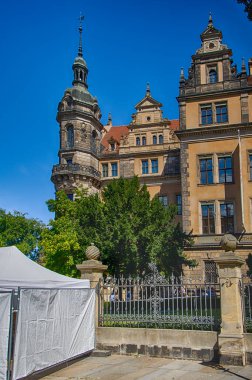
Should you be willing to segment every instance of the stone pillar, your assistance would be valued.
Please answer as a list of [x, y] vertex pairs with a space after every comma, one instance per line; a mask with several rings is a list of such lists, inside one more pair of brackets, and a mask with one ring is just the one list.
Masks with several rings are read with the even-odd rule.
[[78, 264], [76, 265], [77, 269], [81, 272], [81, 278], [90, 280], [90, 287], [97, 290], [96, 291], [95, 314], [96, 327], [98, 327], [99, 302], [98, 287], [99, 280], [103, 277], [103, 273], [107, 270], [108, 266], [107, 265], [103, 265], [102, 262], [97, 260], [99, 258], [100, 254], [100, 253], [99, 249], [92, 244], [92, 245], [87, 248], [86, 253], [87, 260], [82, 262], [82, 264]]
[[241, 267], [244, 263], [244, 260], [236, 256], [234, 252], [237, 242], [235, 237], [229, 234], [228, 235], [224, 235], [221, 241], [222, 246], [225, 250], [216, 261], [218, 268], [220, 283], [221, 311], [221, 331], [218, 338], [219, 351], [221, 364], [236, 365], [245, 365], [245, 351], [243, 327], [242, 297], [241, 290]]

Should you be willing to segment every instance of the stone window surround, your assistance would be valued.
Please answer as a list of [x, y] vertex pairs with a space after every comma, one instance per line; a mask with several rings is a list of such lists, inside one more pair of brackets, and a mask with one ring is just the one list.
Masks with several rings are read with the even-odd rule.
[[[214, 200], [200, 201], [198, 202], [199, 220], [199, 233], [203, 235], [202, 218], [201, 205], [208, 204], [213, 204], [214, 206], [215, 227], [215, 234], [221, 234], [222, 234], [221, 229], [221, 216], [220, 205], [226, 203], [232, 203], [234, 208], [234, 230], [236, 233], [236, 224], [237, 226], [236, 219], [236, 208], [235, 201], [231, 199], [227, 199], [223, 200]], [[215, 235], [214, 234], [210, 234], [213, 235]]]
[[[218, 69], [218, 65], [216, 64], [210, 64], [206, 65], [206, 74], [207, 84], [211, 84], [218, 83], [219, 81]], [[211, 70], [214, 70], [216, 73], [216, 82], [210, 82], [210, 74]]]
[[[232, 168], [233, 172], [232, 173], [233, 177], [233, 181], [231, 182], [226, 182], [229, 184], [233, 184], [234, 182], [234, 168], [233, 157], [232, 152], [226, 152], [222, 153], [212, 153], [201, 155], [197, 155], [197, 168], [198, 186], [211, 186], [219, 184], [225, 184], [225, 182], [219, 182], [219, 171], [218, 158], [223, 157], [230, 157], [231, 155], [232, 161]], [[202, 184], [200, 181], [200, 160], [203, 159], [210, 159], [208, 158], [212, 158], [213, 176], [213, 183], [211, 184], [205, 183], [207, 184]]]
[[[225, 100], [215, 102], [199, 103], [199, 112], [198, 110], [199, 118], [199, 126], [204, 126], [216, 124], [219, 125], [223, 125], [227, 124], [229, 119], [228, 116], [228, 99], [223, 99]], [[216, 107], [221, 106], [221, 105], [226, 106], [227, 110], [227, 120], [223, 122], [217, 122]], [[202, 123], [202, 115], [201, 111], [205, 108], [209, 108], [210, 106], [212, 110], [212, 123]]]
[[[103, 162], [101, 163], [102, 167], [102, 178], [118, 178], [119, 176], [119, 162], [117, 161], [111, 161], [109, 162]], [[112, 165], [113, 163], [117, 163], [117, 176], [112, 176]], [[108, 176], [106, 177], [103, 176], [103, 165], [108, 165]]]
[[[157, 157], [147, 157], [149, 158], [145, 158], [141, 159], [141, 174], [139, 174], [143, 176], [150, 175], [158, 175], [160, 171], [159, 164], [159, 158]], [[154, 173], [152, 173], [152, 160], [157, 160], [158, 164], [158, 172]], [[142, 165], [143, 161], [148, 161], [148, 171], [147, 173], [143, 173], [143, 167]]]

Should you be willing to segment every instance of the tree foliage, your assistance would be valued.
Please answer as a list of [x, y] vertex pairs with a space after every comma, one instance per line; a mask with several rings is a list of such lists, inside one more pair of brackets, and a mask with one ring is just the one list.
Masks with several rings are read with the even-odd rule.
[[49, 268], [68, 275], [76, 275], [76, 264], [82, 262], [85, 258], [85, 250], [92, 242], [100, 249], [103, 263], [109, 265], [109, 273], [117, 276], [121, 274], [128, 275], [142, 274], [148, 270], [148, 263], [155, 262], [161, 271], [167, 273], [180, 271], [182, 263], [189, 263], [183, 253], [183, 247], [191, 242], [191, 238], [182, 232], [179, 224], [175, 222], [176, 218], [176, 206], [172, 205], [166, 208], [155, 198], [151, 200], [146, 186], [141, 186], [137, 177], [130, 180], [121, 178], [110, 182], [104, 189], [100, 198], [97, 194], [88, 196], [85, 192], [78, 191], [75, 202], [70, 201], [63, 192], [59, 192], [55, 200], [48, 201], [49, 209], [54, 212], [56, 216], [55, 220], [51, 220], [49, 228], [43, 231], [41, 243], [45, 265]]
[[247, 13], [247, 16], [250, 21], [252, 21], [252, 0], [237, 0], [237, 2], [244, 5], [245, 6], [244, 11], [245, 12]]
[[6, 211], [0, 208], [0, 246], [2, 247], [15, 245], [25, 254], [34, 260], [38, 259], [38, 242], [44, 227], [43, 223], [35, 219], [26, 217], [26, 214], [16, 211], [12, 213]]

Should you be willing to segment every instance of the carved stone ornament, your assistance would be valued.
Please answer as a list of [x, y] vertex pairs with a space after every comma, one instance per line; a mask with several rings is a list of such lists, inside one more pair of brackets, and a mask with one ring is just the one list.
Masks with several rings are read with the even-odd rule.
[[223, 250], [225, 250], [225, 252], [232, 251], [233, 253], [236, 249], [237, 245], [237, 241], [236, 237], [231, 234], [225, 234], [221, 239], [220, 243]]
[[100, 256], [100, 252], [98, 248], [92, 243], [91, 244], [91, 245], [87, 247], [86, 252], [86, 256], [88, 260], [98, 260]]

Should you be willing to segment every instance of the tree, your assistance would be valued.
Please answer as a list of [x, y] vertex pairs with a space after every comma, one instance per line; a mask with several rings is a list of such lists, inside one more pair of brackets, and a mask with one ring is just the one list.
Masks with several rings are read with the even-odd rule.
[[41, 221], [31, 218], [27, 218], [26, 214], [16, 211], [12, 213], [6, 211], [0, 208], [0, 246], [10, 246], [14, 245], [18, 247], [24, 254], [28, 255], [31, 259], [37, 260], [39, 255], [38, 244], [40, 237], [42, 232], [45, 227]]
[[149, 262], [155, 262], [163, 273], [179, 272], [183, 263], [189, 263], [183, 253], [184, 246], [191, 243], [190, 237], [182, 232], [179, 224], [175, 222], [177, 209], [175, 205], [165, 208], [157, 198], [151, 199], [146, 186], [141, 186], [138, 177], [129, 180], [121, 178], [110, 182], [103, 190], [100, 198], [97, 194], [88, 196], [85, 192], [77, 192], [75, 202], [70, 201], [63, 192], [57, 193], [56, 199], [48, 201], [49, 209], [54, 212], [56, 216], [55, 220], [50, 221], [49, 228], [43, 231], [41, 242], [42, 251], [45, 265], [51, 269], [67, 275], [77, 275], [76, 264], [82, 262], [85, 258], [86, 247], [93, 243], [100, 249], [103, 263], [108, 265], [110, 274], [117, 276], [122, 275], [140, 275], [147, 271]]
[[245, 11], [247, 14], [248, 19], [251, 21], [252, 21], [252, 0], [237, 0], [238, 3], [245, 5], [244, 13]]

